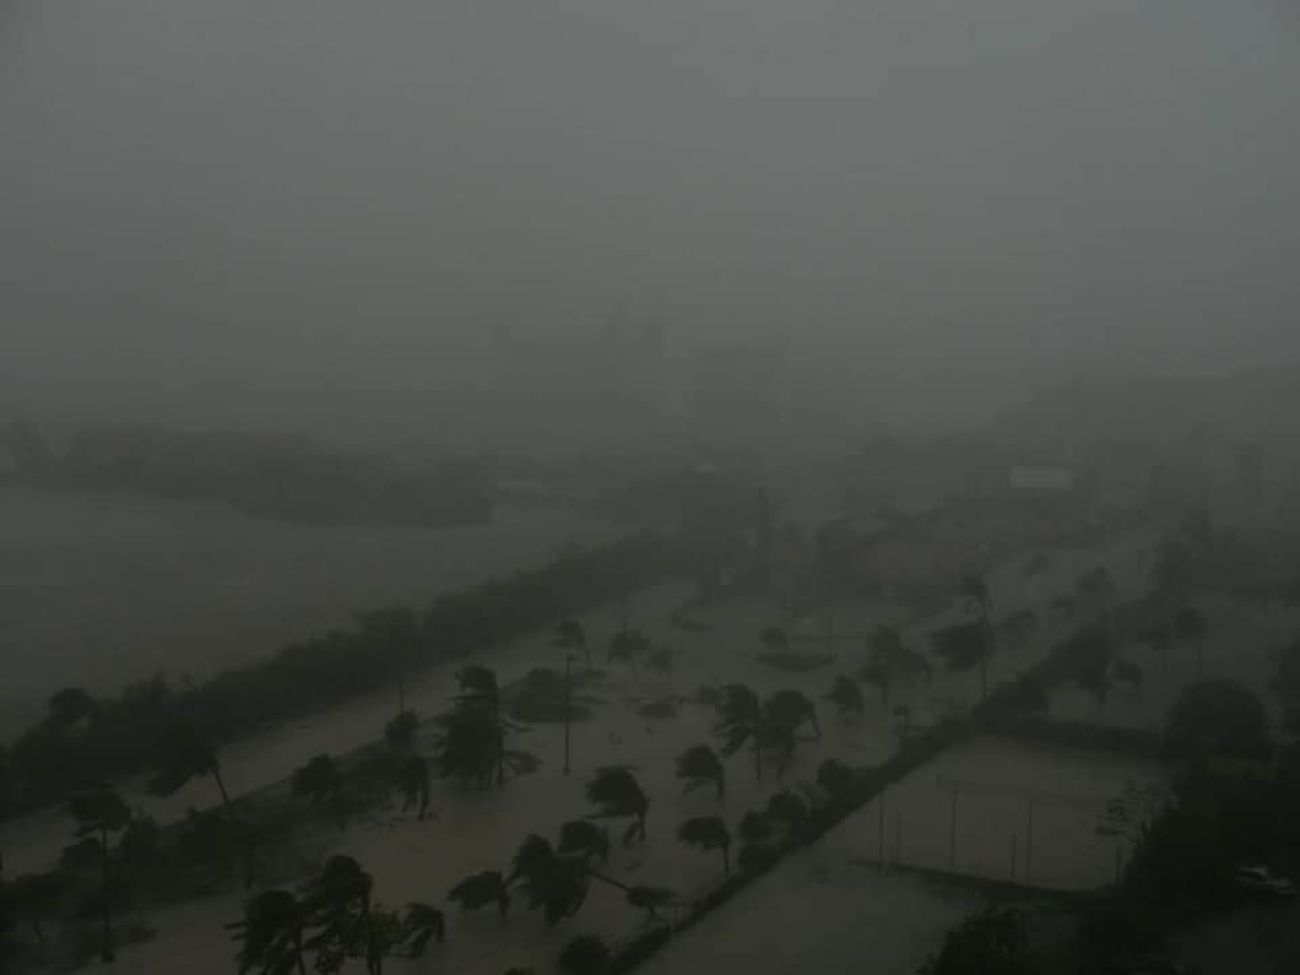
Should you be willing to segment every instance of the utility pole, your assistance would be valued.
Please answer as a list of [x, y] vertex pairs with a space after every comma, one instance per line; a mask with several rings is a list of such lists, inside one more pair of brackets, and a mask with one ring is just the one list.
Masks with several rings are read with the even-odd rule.
[[1034, 811], [1034, 801], [1032, 797], [1027, 799], [1026, 847], [1025, 854], [1025, 881], [1027, 885], [1031, 882], [1032, 870], [1033, 835]]
[[564, 731], [563, 754], [563, 774], [568, 776], [570, 772], [571, 716], [571, 668], [573, 655], [566, 649], [565, 658], [564, 685]]
[[883, 789], [877, 798], [878, 808], [878, 853], [880, 864], [883, 870], [885, 866], [886, 859], [885, 846], [885, 790]]
[[950, 871], [955, 873], [956, 865], [957, 823], [959, 790], [954, 787], [951, 791], [950, 824]]

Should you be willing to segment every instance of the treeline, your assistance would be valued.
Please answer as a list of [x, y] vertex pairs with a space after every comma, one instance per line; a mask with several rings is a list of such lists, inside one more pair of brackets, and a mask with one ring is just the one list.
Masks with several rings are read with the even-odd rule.
[[19, 482], [53, 489], [118, 493], [169, 499], [222, 501], [252, 516], [304, 523], [376, 523], [442, 525], [487, 521], [491, 516], [491, 499], [480, 478], [467, 467], [447, 465], [416, 469], [402, 467], [384, 458], [329, 451], [304, 438], [242, 433], [189, 433], [150, 427], [121, 426], [87, 427], [78, 431], [62, 453], [56, 452], [31, 423], [13, 423], [7, 438], [12, 467]]
[[129, 686], [119, 696], [92, 702], [84, 693], [66, 689], [52, 698], [48, 715], [0, 752], [0, 819], [60, 800], [84, 782], [137, 773], [165, 761], [172, 732], [181, 721], [218, 741], [228, 741], [330, 706], [394, 682], [424, 666], [457, 659], [548, 626], [666, 577], [676, 568], [674, 550], [657, 536], [638, 535], [594, 549], [569, 551], [543, 567], [440, 596], [423, 610], [397, 606], [360, 613], [354, 624], [286, 647], [268, 660], [223, 672], [200, 686], [177, 688], [160, 676]]

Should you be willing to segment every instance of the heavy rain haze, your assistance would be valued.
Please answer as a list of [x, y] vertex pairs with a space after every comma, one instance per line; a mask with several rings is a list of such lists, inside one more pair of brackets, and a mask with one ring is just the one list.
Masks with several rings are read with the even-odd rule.
[[482, 0], [0, 0], [0, 972], [386, 975], [791, 975], [1270, 975], [1300, 972], [1300, 19], [1293, 0], [565, 0], [503, 4]]
[[1175, 373], [1290, 360], [1299, 352], [1300, 253], [1300, 35], [1283, 0], [828, 2], [275, 4], [178, 0], [51, 4], [11, 0], [0, 14], [0, 281], [0, 404], [35, 414], [300, 430], [346, 438], [402, 437], [454, 442], [515, 429], [530, 406], [506, 387], [492, 338], [508, 328], [554, 344], [580, 343], [615, 314], [661, 323], [674, 350], [723, 337], [782, 339], [795, 396], [809, 415], [891, 427], [953, 427], [1075, 374], [1114, 369]]

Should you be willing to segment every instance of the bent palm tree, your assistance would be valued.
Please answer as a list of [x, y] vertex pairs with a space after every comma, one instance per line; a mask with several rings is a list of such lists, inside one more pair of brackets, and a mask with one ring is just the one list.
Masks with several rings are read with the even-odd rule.
[[342, 776], [334, 759], [328, 755], [321, 754], [314, 757], [306, 764], [295, 770], [291, 780], [291, 794], [295, 797], [304, 798], [313, 804], [321, 804], [336, 798], [342, 787]]
[[295, 770], [291, 780], [291, 795], [296, 798], [303, 798], [313, 807], [332, 806], [340, 828], [344, 827], [345, 815], [342, 802], [343, 792], [343, 778], [336, 762], [328, 755], [322, 754], [314, 757], [305, 765]]
[[822, 737], [812, 701], [799, 691], [786, 689], [774, 693], [768, 700], [764, 709], [763, 731], [769, 739], [769, 743], [781, 747], [781, 759], [778, 775], [783, 774], [785, 766], [792, 757], [798, 730], [806, 724], [810, 725], [816, 738]]
[[511, 901], [505, 879], [499, 870], [486, 870], [466, 877], [450, 890], [448, 899], [459, 903], [464, 910], [477, 910], [490, 904], [495, 904], [501, 917], [505, 917], [508, 912]]
[[577, 859], [559, 856], [545, 838], [532, 834], [525, 838], [513, 860], [511, 873], [507, 880], [508, 885], [518, 884], [525, 893], [531, 908], [542, 908], [548, 925], [553, 926], [563, 918], [571, 916], [579, 910], [584, 902], [588, 891], [588, 872]]
[[951, 626], [938, 630], [931, 634], [932, 644], [936, 653], [945, 659], [950, 670], [968, 670], [978, 665], [982, 698], [987, 696], [987, 663], [993, 648], [992, 629], [985, 617], [976, 620]]
[[628, 769], [621, 767], [609, 767], [599, 770], [586, 787], [587, 800], [597, 806], [596, 818], [615, 818], [632, 817], [634, 821], [624, 833], [623, 840], [625, 846], [635, 839], [646, 840], [646, 818], [650, 801], [635, 778]]
[[855, 680], [849, 677], [841, 675], [837, 677], [827, 698], [832, 701], [841, 716], [855, 715], [860, 717], [864, 711], [865, 703], [861, 689]]
[[217, 788], [226, 817], [234, 830], [242, 834], [244, 879], [245, 887], [250, 888], [254, 884], [256, 835], [248, 825], [238, 822], [222, 774], [221, 766], [213, 742], [192, 727], [183, 727], [174, 734], [170, 759], [164, 767], [148, 784], [149, 791], [156, 795], [168, 796], [178, 791], [192, 779], [210, 776]]
[[724, 873], [729, 873], [730, 869], [729, 855], [731, 836], [725, 822], [718, 816], [689, 818], [678, 827], [678, 839], [686, 844], [706, 851], [719, 850], [723, 859]]
[[94, 845], [101, 865], [101, 919], [102, 923], [101, 960], [108, 963], [115, 959], [111, 917], [112, 897], [111, 850], [108, 835], [125, 829], [130, 819], [130, 811], [115, 790], [107, 783], [99, 783], [70, 799], [69, 809], [77, 824], [75, 836]]
[[717, 798], [722, 799], [725, 795], [725, 769], [718, 755], [705, 744], [692, 746], [678, 756], [677, 761], [676, 776], [686, 781], [683, 791], [687, 792], [707, 784], [713, 784], [716, 789]]
[[414, 958], [422, 956], [430, 940], [440, 944], [445, 941], [445, 919], [443, 913], [433, 906], [419, 902], [413, 902], [407, 905], [406, 913], [402, 920], [399, 938], [405, 957]]
[[413, 710], [403, 709], [394, 717], [387, 722], [384, 731], [384, 738], [389, 747], [396, 751], [406, 751], [414, 745], [415, 738], [419, 725], [418, 715]]
[[559, 853], [579, 856], [586, 865], [593, 858], [599, 859], [603, 864], [609, 860], [609, 838], [608, 831], [587, 820], [576, 820], [563, 823], [560, 830]]
[[149, 783], [149, 791], [156, 795], [167, 796], [175, 793], [192, 779], [211, 776], [217, 788], [224, 808], [229, 816], [233, 819], [229, 795], [223, 779], [219, 760], [212, 742], [192, 728], [182, 728], [175, 732], [171, 740], [171, 753], [168, 761]]
[[456, 700], [460, 706], [478, 707], [484, 710], [488, 715], [494, 730], [496, 758], [496, 777], [498, 786], [504, 782], [505, 755], [504, 740], [506, 725], [501, 716], [499, 688], [495, 673], [491, 669], [473, 664], [457, 672], [457, 679], [462, 692]]
[[611, 665], [616, 660], [628, 663], [632, 667], [634, 679], [638, 677], [637, 672], [638, 658], [647, 653], [651, 648], [650, 642], [639, 630], [631, 629], [622, 629], [612, 637], [607, 650], [607, 665]]
[[763, 710], [757, 694], [750, 688], [742, 684], [730, 684], [723, 687], [716, 706], [717, 718], [713, 732], [723, 738], [722, 754], [730, 757], [750, 742], [754, 750], [756, 779], [762, 781], [762, 753], [761, 730], [763, 723]]
[[344, 855], [333, 855], [326, 861], [320, 873], [302, 887], [301, 902], [310, 920], [310, 926], [320, 929], [304, 944], [307, 949], [317, 951], [317, 969], [335, 972], [349, 954], [362, 953], [367, 960], [368, 971], [373, 974], [376, 970], [375, 960], [383, 930], [372, 922], [371, 897], [373, 880], [354, 858]]
[[430, 783], [430, 774], [427, 761], [422, 755], [413, 754], [406, 757], [397, 768], [395, 774], [395, 782], [403, 797], [403, 813], [415, 806], [417, 809], [417, 819], [422, 820], [426, 817], [431, 798]]
[[243, 920], [225, 925], [241, 945], [237, 958], [240, 975], [256, 971], [262, 975], [287, 975], [296, 970], [299, 975], [305, 975], [304, 948], [304, 931], [307, 919], [303, 907], [292, 893], [284, 890], [268, 890], [246, 901]]

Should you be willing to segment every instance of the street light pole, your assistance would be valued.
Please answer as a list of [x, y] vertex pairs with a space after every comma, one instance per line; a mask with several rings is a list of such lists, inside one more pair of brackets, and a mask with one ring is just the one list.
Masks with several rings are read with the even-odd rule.
[[563, 774], [567, 776], [570, 772], [571, 713], [571, 672], [572, 654], [566, 650], [565, 660], [564, 705], [564, 739]]

